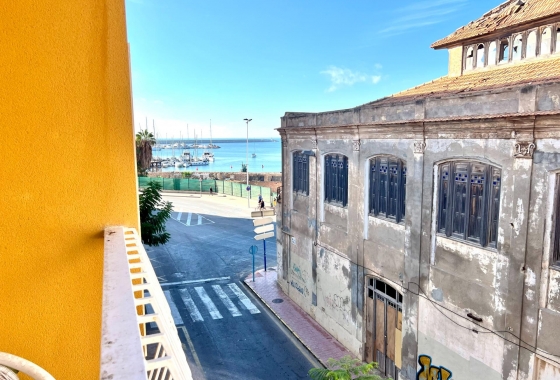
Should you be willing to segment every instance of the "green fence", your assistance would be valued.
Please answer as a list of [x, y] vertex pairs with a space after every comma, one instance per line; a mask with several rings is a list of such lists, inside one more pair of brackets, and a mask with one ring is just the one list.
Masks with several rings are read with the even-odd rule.
[[258, 199], [259, 193], [267, 201], [271, 203], [278, 195], [267, 187], [251, 185], [251, 189], [248, 193], [246, 189], [246, 184], [228, 181], [214, 180], [187, 179], [167, 178], [144, 177], [138, 177], [139, 188], [145, 187], [150, 181], [159, 182], [162, 186], [163, 190], [185, 191], [209, 193], [211, 187], [216, 193], [247, 198], [247, 193], [251, 199]]

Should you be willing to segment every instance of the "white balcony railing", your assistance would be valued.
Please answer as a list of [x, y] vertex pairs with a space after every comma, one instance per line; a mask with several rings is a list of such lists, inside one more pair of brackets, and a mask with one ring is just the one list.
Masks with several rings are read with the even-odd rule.
[[11, 369], [18, 371], [27, 375], [35, 380], [56, 380], [49, 373], [37, 365], [23, 358], [4, 352], [0, 352], [0, 379], [20, 379]]
[[[105, 231], [105, 244], [102, 335], [100, 379], [108, 379], [191, 380], [192, 376], [166, 299], [136, 229], [120, 227], [108, 227]], [[154, 322], [158, 329], [149, 334], [146, 331], [146, 323]]]

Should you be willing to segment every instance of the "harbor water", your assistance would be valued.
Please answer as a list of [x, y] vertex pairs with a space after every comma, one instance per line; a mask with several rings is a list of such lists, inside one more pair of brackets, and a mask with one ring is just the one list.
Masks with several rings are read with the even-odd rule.
[[[229, 142], [222, 142], [216, 141], [213, 143], [222, 147], [218, 149], [189, 149], [191, 155], [201, 157], [205, 151], [214, 153], [215, 161], [203, 166], [194, 166], [178, 168], [172, 167], [157, 169], [166, 172], [180, 171], [197, 172], [222, 172], [241, 171], [242, 164], [246, 162], [246, 149], [247, 145], [245, 140], [241, 141]], [[248, 149], [249, 172], [281, 172], [281, 143], [279, 139], [275, 141], [253, 141], [249, 140]], [[153, 158], [160, 157], [163, 159], [182, 156], [184, 149], [180, 148], [172, 149], [168, 148], [155, 151], [153, 151]], [[253, 152], [257, 157], [252, 157]], [[199, 144], [209, 144], [207, 142]]]

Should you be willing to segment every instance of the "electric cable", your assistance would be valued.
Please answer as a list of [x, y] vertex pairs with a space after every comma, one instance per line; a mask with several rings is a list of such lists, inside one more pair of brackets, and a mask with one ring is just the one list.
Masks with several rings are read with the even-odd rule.
[[[479, 331], [469, 327], [460, 324], [452, 319], [441, 310], [440, 308], [444, 309], [469, 322], [470, 323], [475, 323], [462, 315], [442, 305], [436, 303], [429, 298], [426, 293], [418, 283], [411, 281], [409, 281], [406, 288], [401, 285], [400, 289], [408, 291], [417, 296], [422, 297], [429, 301], [435, 309], [439, 311], [442, 315], [458, 326], [465, 329], [476, 333], [487, 334], [493, 334], [499, 337], [505, 341], [519, 347], [527, 350], [532, 353], [537, 354], [536, 349], [547, 355], [560, 358], [560, 355], [553, 354], [526, 342], [516, 335], [509, 331], [496, 331], [479, 325], [475, 325], [487, 331]], [[347, 257], [333, 251], [333, 249], [317, 243], [318, 246], [328, 250], [338, 256], [347, 260], [351, 263], [359, 267], [366, 269], [364, 266], [354, 262]], [[508, 333], [528, 347], [526, 347], [510, 340], [498, 333]], [[413, 283], [422, 293], [422, 295], [413, 291], [409, 286]], [[395, 283], [393, 280], [375, 272], [374, 272], [377, 276], [390, 281], [391, 283]], [[560, 361], [556, 361], [548, 358], [546, 359], [556, 364], [560, 365]], [[528, 348], [534, 349], [534, 351]]]

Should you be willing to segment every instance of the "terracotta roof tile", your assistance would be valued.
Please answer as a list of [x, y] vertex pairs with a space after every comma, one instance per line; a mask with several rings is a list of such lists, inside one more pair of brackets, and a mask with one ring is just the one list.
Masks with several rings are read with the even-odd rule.
[[560, 57], [551, 57], [545, 59], [529, 62], [521, 62], [517, 64], [500, 67], [467, 73], [461, 76], [453, 77], [446, 76], [410, 89], [404, 91], [372, 103], [388, 102], [392, 99], [406, 97], [429, 96], [433, 94], [450, 93], [458, 93], [516, 85], [526, 83], [549, 81], [560, 81]]
[[524, 5], [518, 5], [518, 0], [509, 0], [493, 9], [477, 20], [473, 21], [467, 25], [460, 28], [452, 34], [432, 44], [432, 48], [441, 48], [460, 41], [474, 37], [483, 35], [513, 26], [523, 24], [553, 15], [560, 14], [560, 0], [524, 0]]

